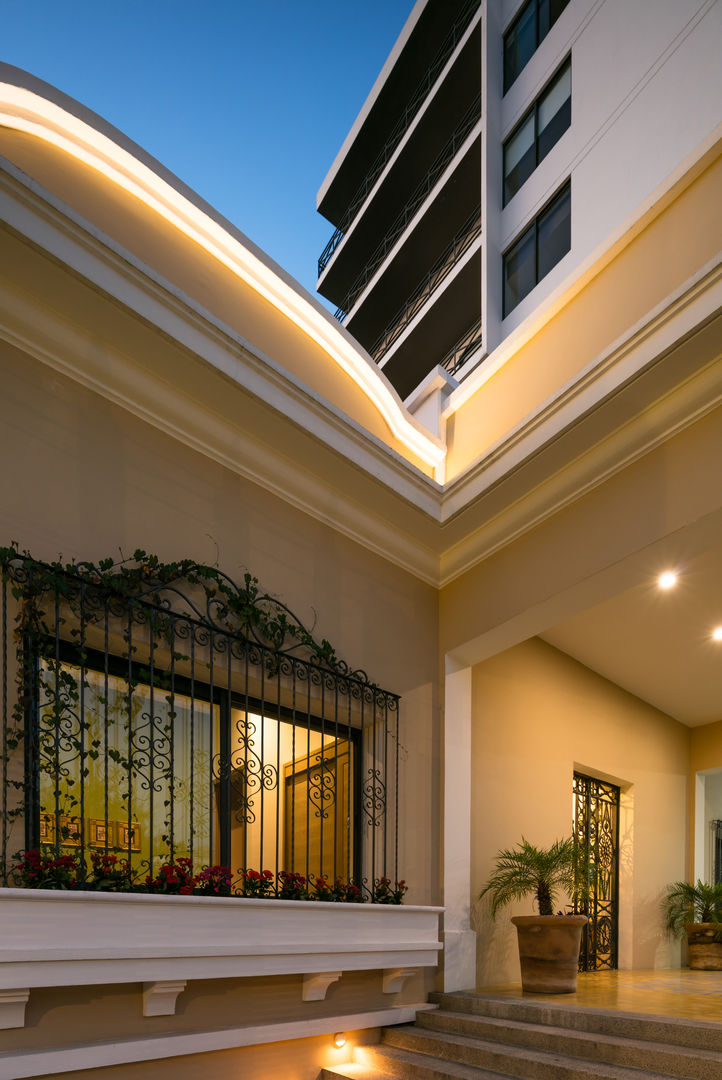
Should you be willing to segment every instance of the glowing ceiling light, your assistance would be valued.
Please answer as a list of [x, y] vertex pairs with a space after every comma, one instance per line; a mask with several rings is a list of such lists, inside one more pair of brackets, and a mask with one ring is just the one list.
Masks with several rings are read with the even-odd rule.
[[666, 571], [659, 576], [658, 581], [659, 588], [666, 590], [672, 588], [677, 584], [678, 578], [677, 574], [673, 571]]
[[722, 641], [722, 626], [717, 626], [714, 630], [712, 634], [712, 638], [716, 641]]
[[336, 1048], [340, 1049], [344, 1047], [346, 1043], [346, 1037], [344, 1033], [336, 1033], [333, 1037], [333, 1044]]

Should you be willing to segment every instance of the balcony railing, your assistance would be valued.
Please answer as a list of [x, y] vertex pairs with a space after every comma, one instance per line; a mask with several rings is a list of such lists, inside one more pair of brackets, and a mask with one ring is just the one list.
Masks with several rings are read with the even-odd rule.
[[481, 207], [477, 207], [465, 222], [440, 256], [369, 351], [377, 364], [413, 319], [458, 263], [471, 245], [481, 232]]
[[452, 375], [456, 373], [481, 345], [482, 333], [481, 316], [476, 320], [447, 352], [439, 364]]
[[465, 31], [473, 15], [479, 9], [479, 0], [467, 0], [453, 24], [431, 65], [411, 96], [404, 110], [397, 120], [383, 146], [351, 200], [344, 216], [320, 256], [318, 262], [318, 272], [320, 276], [366, 199], [370, 191], [426, 99]]
[[342, 303], [334, 314], [342, 322], [366, 285], [435, 185], [466, 139], [480, 117], [481, 98], [478, 96], [466, 112], [448, 142], [433, 163], [429, 170], [389, 229], [386, 235], [370, 257], [366, 265], [352, 285]]
[[2, 626], [2, 876], [8, 885], [16, 851], [37, 849], [82, 860], [98, 851], [129, 860], [138, 881], [183, 856], [196, 866], [222, 864], [238, 875], [249, 868], [298, 874], [355, 883], [370, 900], [380, 877], [398, 878], [399, 699], [338, 659], [327, 642], [318, 643], [283, 604], [261, 593], [250, 576], [239, 586], [217, 570], [186, 561], [166, 566], [141, 552], [123, 564], [48, 565], [12, 549], [0, 549]]

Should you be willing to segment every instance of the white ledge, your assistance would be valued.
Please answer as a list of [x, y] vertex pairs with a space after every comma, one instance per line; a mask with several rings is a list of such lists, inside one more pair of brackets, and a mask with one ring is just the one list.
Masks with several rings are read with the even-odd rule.
[[15, 889], [0, 889], [0, 917], [4, 930], [4, 944], [0, 951], [0, 991], [26, 987], [138, 982], [145, 983], [177, 983], [188, 980], [292, 974], [313, 975], [359, 970], [394, 970], [436, 967], [442, 946], [437, 929], [442, 908], [233, 898], [167, 896]]
[[135, 1062], [161, 1060], [172, 1057], [332, 1034], [337, 1031], [356, 1031], [413, 1021], [418, 1011], [432, 1011], [437, 1006], [419, 1003], [365, 1012], [201, 1032], [154, 1035], [144, 1038], [116, 1039], [111, 1042], [100, 1042], [63, 1048], [57, 1047], [40, 1050], [26, 1050], [0, 1055], [0, 1075], [17, 1080], [21, 1078], [56, 1076], [63, 1073]]

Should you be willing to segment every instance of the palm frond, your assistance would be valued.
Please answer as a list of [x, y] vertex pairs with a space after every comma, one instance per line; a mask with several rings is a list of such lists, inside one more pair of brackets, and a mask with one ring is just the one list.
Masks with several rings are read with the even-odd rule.
[[479, 895], [491, 894], [492, 916], [495, 917], [499, 909], [513, 901], [519, 901], [534, 894], [541, 914], [552, 914], [560, 891], [571, 896], [587, 890], [593, 873], [571, 837], [557, 840], [548, 848], [537, 848], [522, 837], [521, 843], [510, 849], [499, 850], [495, 858], [495, 869]]

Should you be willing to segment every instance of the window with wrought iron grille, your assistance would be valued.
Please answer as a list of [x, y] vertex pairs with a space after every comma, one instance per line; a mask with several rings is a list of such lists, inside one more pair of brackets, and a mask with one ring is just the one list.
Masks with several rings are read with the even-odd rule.
[[[3, 745], [4, 867], [16, 849], [42, 846], [57, 853], [112, 852], [130, 860], [137, 878], [157, 872], [162, 863], [189, 857], [197, 867], [222, 864], [238, 875], [249, 869], [293, 872], [307, 878], [355, 882], [369, 899], [379, 877], [398, 877], [398, 699], [337, 659], [327, 642], [318, 643], [282, 604], [259, 591], [250, 577], [239, 587], [217, 571], [187, 563], [174, 565], [171, 573], [147, 563], [104, 575], [82, 566], [58, 570], [19, 556], [5, 561], [3, 577], [4, 709]], [[13, 670], [18, 688], [17, 704], [12, 708]]]

